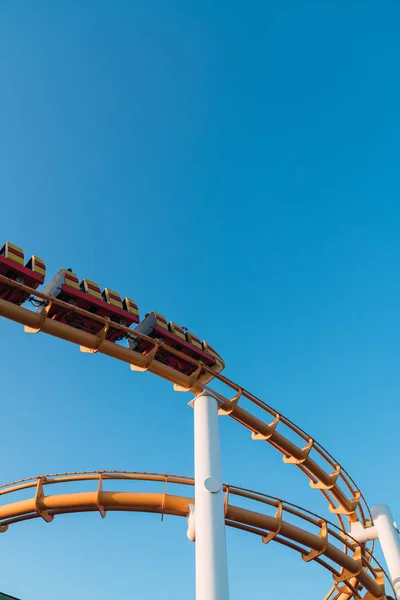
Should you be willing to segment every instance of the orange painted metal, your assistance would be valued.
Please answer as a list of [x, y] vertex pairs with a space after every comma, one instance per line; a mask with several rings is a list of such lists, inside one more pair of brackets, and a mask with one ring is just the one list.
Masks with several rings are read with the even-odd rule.
[[[229, 416], [254, 433], [262, 437], [278, 450], [288, 459], [292, 458], [294, 463], [309, 477], [310, 483], [320, 488], [328, 500], [331, 510], [348, 517], [352, 521], [360, 520], [364, 525], [370, 518], [369, 510], [357, 487], [345, 470], [341, 469], [340, 474], [329, 472], [329, 467], [336, 469], [338, 464], [315, 440], [312, 445], [312, 451], [306, 457], [304, 448], [298, 446], [277, 430], [240, 406], [240, 401], [233, 405], [230, 400], [221, 394], [211, 390], [221, 400], [221, 409], [226, 410]], [[185, 375], [157, 361], [156, 352], [149, 365], [148, 357], [129, 349], [101, 339], [97, 336], [49, 319], [41, 320], [43, 316], [0, 299], [0, 315], [20, 323], [31, 329], [41, 331], [130, 364], [137, 370], [147, 370], [173, 383], [181, 389], [191, 390], [195, 395], [210, 388], [197, 379]], [[185, 359], [198, 366], [198, 377], [203, 372], [207, 372], [236, 392], [235, 400], [239, 389], [241, 400], [246, 399], [275, 418], [277, 411], [221, 374], [216, 373], [204, 365], [185, 355]], [[312, 438], [286, 418], [280, 415], [279, 424], [287, 427], [307, 443]], [[0, 280], [30, 292], [30, 294], [49, 301], [49, 297], [0, 275]], [[312, 457], [313, 452], [319, 454], [327, 464], [327, 471]], [[149, 342], [155, 346], [156, 342], [147, 336], [135, 332], [136, 336]], [[90, 314], [91, 317], [106, 324], [105, 319]], [[180, 352], [168, 347], [168, 351], [180, 356]], [[115, 324], [114, 326], [131, 333], [128, 328]], [[75, 309], [80, 313], [87, 313], [81, 309]], [[52, 302], [61, 303], [57, 299]]]
[[[274, 409], [252, 394], [220, 373], [216, 373], [206, 366], [174, 349], [164, 345], [169, 352], [196, 365], [196, 371], [189, 377], [157, 361], [157, 341], [135, 331], [135, 335], [153, 345], [153, 350], [150, 357], [128, 349], [103, 339], [102, 335], [94, 335], [55, 321], [21, 307], [0, 299], [0, 315], [15, 321], [34, 331], [40, 331], [71, 342], [95, 352], [99, 352], [129, 364], [136, 370], [143, 371], [147, 370], [173, 383], [177, 389], [188, 391], [198, 394], [204, 390], [211, 391], [221, 402], [221, 414], [228, 415], [252, 432], [253, 439], [264, 439], [281, 453], [286, 463], [296, 465], [309, 479], [312, 487], [320, 490], [328, 502], [331, 512], [337, 516], [341, 528], [345, 527], [345, 518], [351, 521], [359, 521], [365, 526], [369, 526], [371, 517], [369, 509], [360, 491], [350, 476], [327, 451], [304, 431]], [[226, 385], [233, 395], [232, 400], [212, 389], [201, 380], [204, 374]], [[0, 275], [0, 280], [41, 299], [59, 304], [63, 303]], [[259, 412], [267, 413], [265, 421], [243, 407], [245, 401]], [[133, 332], [127, 328], [115, 323], [115, 327], [129, 334]], [[106, 320], [90, 313], [90, 317], [103, 323], [107, 327]], [[299, 437], [300, 444], [293, 443], [293, 434]], [[86, 311], [76, 308], [76, 312], [87, 315]], [[339, 592], [335, 592], [335, 598], [341, 597]], [[347, 598], [352, 593], [344, 592]], [[284, 434], [285, 427], [289, 432]], [[338, 589], [337, 581], [334, 588]], [[316, 562], [321, 562], [317, 556]], [[350, 590], [352, 584], [347, 584]], [[332, 594], [326, 597], [333, 598]]]
[[[362, 547], [348, 539], [348, 535], [332, 524], [305, 510], [283, 501], [251, 490], [225, 485], [226, 497], [225, 515], [227, 525], [258, 535], [265, 541], [276, 541], [299, 551], [306, 561], [313, 560], [325, 567], [333, 573], [335, 584], [342, 583], [350, 595], [368, 600], [383, 600], [385, 596], [382, 579], [383, 570], [377, 562], [373, 563], [372, 556], [364, 554]], [[49, 523], [57, 514], [91, 511], [99, 511], [103, 518], [108, 511], [146, 512], [185, 517], [189, 514], [189, 506], [195, 502], [191, 497], [178, 496], [166, 493], [166, 484], [194, 486], [194, 479], [163, 474], [100, 471], [44, 476], [0, 486], [0, 496], [12, 495], [20, 490], [32, 488], [32, 498], [0, 505], [0, 526], [3, 530], [13, 523], [40, 517]], [[130, 480], [140, 482], [157, 481], [165, 487], [160, 493], [141, 491], [106, 491], [102, 486], [114, 480]], [[55, 484], [88, 481], [97, 481], [97, 489], [93, 491], [51, 495], [45, 495], [44, 490]], [[251, 510], [232, 504], [233, 499], [240, 502], [242, 498], [258, 502], [258, 510]], [[276, 514], [268, 515], [265, 506], [278, 508]], [[345, 542], [345, 551], [336, 545]], [[290, 522], [290, 518], [295, 518], [296, 524]], [[310, 527], [316, 527], [316, 532], [310, 531]], [[302, 527], [297, 524], [301, 519]]]

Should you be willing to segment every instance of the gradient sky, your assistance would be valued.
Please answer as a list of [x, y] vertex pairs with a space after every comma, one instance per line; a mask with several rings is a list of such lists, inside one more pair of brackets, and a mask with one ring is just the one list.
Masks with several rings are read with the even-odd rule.
[[[142, 313], [155, 309], [205, 338], [226, 358], [226, 374], [260, 396], [313, 435], [349, 470], [370, 503], [387, 502], [400, 520], [398, 469], [400, 306], [399, 262], [400, 4], [394, 1], [328, 0], [184, 2], [179, 0], [30, 2], [0, 1], [0, 241], [9, 240], [46, 260], [49, 275], [63, 266], [137, 300]], [[192, 416], [187, 395], [174, 393], [168, 383], [102, 356], [82, 355], [76, 347], [44, 335], [27, 336], [19, 325], [3, 320], [0, 325], [2, 343], [1, 482], [47, 473], [97, 469], [120, 469], [193, 475]], [[184, 520], [129, 514], [59, 516], [49, 525], [39, 519], [15, 526], [0, 538], [0, 589], [26, 600], [66, 600], [71, 598], [187, 600], [194, 597], [194, 545], [187, 540]], [[321, 599], [331, 585], [331, 575], [286, 549], [238, 532], [228, 532], [231, 600], [246, 600], [252, 597]], [[295, 468], [283, 465], [280, 455], [266, 444], [252, 442], [248, 432], [226, 418], [221, 421], [224, 481], [282, 497], [327, 515], [326, 503]]]

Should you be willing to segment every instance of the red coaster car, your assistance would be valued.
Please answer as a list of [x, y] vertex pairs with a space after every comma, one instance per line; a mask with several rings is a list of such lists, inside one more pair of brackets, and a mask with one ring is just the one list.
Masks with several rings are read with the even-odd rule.
[[[48, 316], [53, 319], [97, 335], [103, 327], [103, 323], [77, 313], [74, 308], [75, 306], [102, 317], [107, 317], [112, 321], [128, 327], [134, 323], [139, 323], [139, 314], [137, 304], [128, 298], [121, 300], [120, 296], [107, 288], [102, 292], [97, 284], [84, 278], [80, 283], [77, 277], [70, 269], [61, 269], [45, 287], [42, 291], [45, 294], [52, 295], [60, 300], [71, 305], [70, 309], [53, 304], [50, 308]], [[126, 334], [122, 331], [110, 326], [106, 335], [106, 339], [113, 342], [122, 339]], [[43, 311], [46, 306], [40, 306], [39, 312]]]
[[[0, 274], [29, 287], [36, 289], [39, 285], [43, 284], [46, 273], [45, 262], [33, 255], [24, 267], [24, 253], [22, 249], [8, 242], [6, 242], [0, 251]], [[0, 281], [0, 298], [18, 305], [23, 304], [29, 296], [29, 294]]]
[[[165, 318], [159, 314], [153, 311], [133, 330], [144, 334], [165, 344], [198, 361], [202, 362], [216, 372], [221, 372], [225, 366], [225, 364], [221, 357], [205, 342], [201, 342], [199, 338], [193, 334], [172, 322], [168, 324]], [[196, 365], [177, 356], [169, 352], [165, 349], [161, 348], [157, 353], [157, 360], [187, 375], [191, 375], [196, 369]], [[131, 335], [129, 338], [129, 348], [145, 355], [149, 353], [153, 347], [150, 343], [139, 339]], [[212, 375], [204, 374], [199, 378], [203, 382], [212, 379]]]

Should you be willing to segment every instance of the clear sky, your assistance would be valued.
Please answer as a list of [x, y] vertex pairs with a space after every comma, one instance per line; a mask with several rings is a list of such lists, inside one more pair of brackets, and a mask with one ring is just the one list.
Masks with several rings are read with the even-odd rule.
[[[400, 111], [400, 4], [394, 1], [344, 0], [216, 1], [184, 2], [180, 0], [32, 2], [3, 0], [0, 4], [0, 241], [9, 240], [46, 260], [49, 275], [63, 267], [134, 298], [143, 313], [155, 309], [207, 339], [226, 358], [226, 373], [281, 411], [323, 443], [352, 474], [370, 503], [388, 502], [399, 520], [398, 449], [400, 324], [399, 165]], [[127, 366], [105, 357], [82, 355], [76, 347], [46, 336], [27, 336], [16, 323], [1, 321], [1, 482], [45, 473], [91, 469], [118, 469], [193, 474], [192, 417], [187, 395], [173, 393], [169, 384], [150, 375], [133, 374]], [[95, 514], [58, 517], [50, 526], [40, 520], [16, 525], [0, 538], [0, 589], [26, 600], [66, 600], [72, 598], [194, 599], [194, 546], [187, 540], [184, 520], [129, 514], [109, 514], [104, 521]], [[297, 554], [238, 532], [228, 532], [231, 600], [246, 600], [261, 593], [266, 598], [322, 598], [330, 586], [331, 576], [315, 565], [305, 565]], [[296, 468], [283, 465], [280, 455], [266, 444], [252, 442], [249, 434], [227, 418], [221, 422], [224, 481], [283, 497], [327, 515], [326, 505]]]

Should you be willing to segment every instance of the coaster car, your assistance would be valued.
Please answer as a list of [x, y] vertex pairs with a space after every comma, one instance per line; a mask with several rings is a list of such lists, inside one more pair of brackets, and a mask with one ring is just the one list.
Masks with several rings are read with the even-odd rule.
[[[172, 322], [167, 323], [166, 319], [161, 315], [153, 311], [133, 330], [158, 340], [161, 344], [165, 344], [194, 359], [202, 362], [211, 369], [216, 372], [222, 371], [225, 366], [224, 361], [210, 345], [205, 342], [201, 342], [199, 338], [190, 332]], [[191, 375], [196, 369], [196, 365], [170, 352], [166, 348], [161, 348], [157, 353], [156, 359], [161, 362], [187, 375]], [[155, 345], [131, 335], [128, 338], [129, 348], [138, 352], [144, 355], [148, 354]], [[199, 379], [204, 382], [212, 379], [212, 375], [204, 374]]]
[[[70, 305], [71, 309], [53, 303], [48, 310], [48, 318], [67, 324], [97, 335], [103, 327], [103, 323], [82, 315], [75, 311], [75, 306], [102, 317], [107, 317], [112, 321], [128, 327], [134, 323], [139, 323], [139, 315], [138, 308], [135, 302], [127, 297], [122, 301], [119, 294], [105, 287], [103, 292], [95, 282], [85, 279], [80, 282], [75, 274], [69, 269], [61, 269], [43, 289], [43, 293], [50, 295]], [[106, 334], [106, 339], [113, 342], [122, 339], [127, 334], [117, 328], [110, 326]], [[39, 306], [39, 313], [45, 309], [45, 305]]]
[[[46, 273], [46, 268], [44, 262], [36, 256], [32, 256], [24, 267], [24, 253], [22, 249], [8, 242], [6, 242], [0, 251], [0, 274], [5, 276], [19, 283], [35, 289], [40, 285], [43, 284]], [[0, 298], [21, 306], [28, 298], [30, 294], [1, 282], [0, 283]]]

